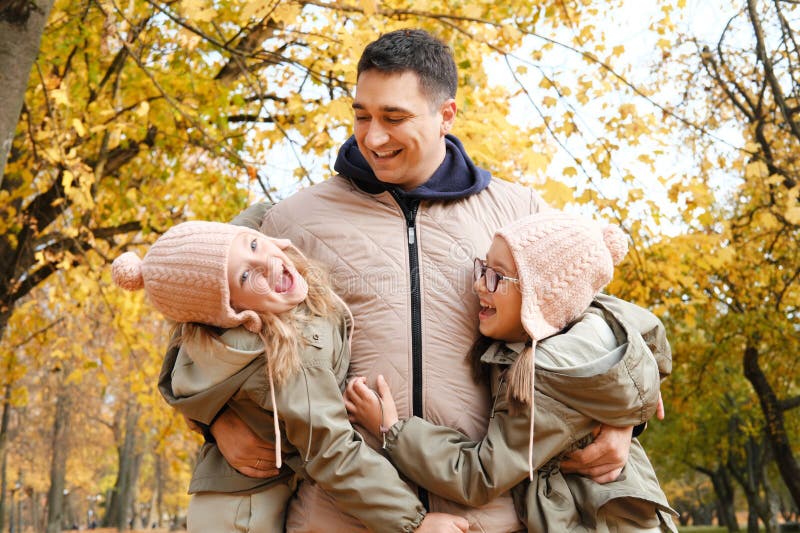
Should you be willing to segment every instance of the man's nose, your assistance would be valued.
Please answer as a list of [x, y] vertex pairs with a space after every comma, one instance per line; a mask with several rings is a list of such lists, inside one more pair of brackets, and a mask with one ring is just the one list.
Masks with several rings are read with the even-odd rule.
[[378, 148], [385, 144], [388, 140], [389, 136], [384, 126], [377, 120], [371, 120], [365, 138], [365, 145], [373, 149]]

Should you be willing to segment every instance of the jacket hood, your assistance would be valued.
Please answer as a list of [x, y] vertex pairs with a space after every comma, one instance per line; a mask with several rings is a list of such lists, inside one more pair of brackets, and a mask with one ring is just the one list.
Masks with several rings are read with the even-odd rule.
[[[486, 170], [476, 166], [469, 157], [460, 141], [453, 135], [445, 135], [446, 153], [444, 161], [424, 184], [410, 191], [402, 191], [405, 197], [423, 200], [449, 200], [463, 198], [480, 192], [490, 184], [491, 174]], [[351, 180], [360, 188], [369, 194], [376, 194], [396, 188], [394, 185], [382, 183], [376, 176], [359, 150], [353, 135], [340, 148], [334, 167], [335, 171]]]
[[[211, 338], [205, 341], [194, 338], [185, 339], [180, 348], [172, 374], [172, 389], [176, 397], [187, 398], [195, 396], [204, 398], [221, 408], [238, 389], [244, 379], [252, 373], [252, 369], [248, 372], [241, 372], [256, 358], [264, 353], [264, 345], [259, 336], [240, 327], [224, 331], [219, 339]], [[224, 388], [228, 394], [220, 393]], [[215, 391], [212, 396], [208, 391]]]

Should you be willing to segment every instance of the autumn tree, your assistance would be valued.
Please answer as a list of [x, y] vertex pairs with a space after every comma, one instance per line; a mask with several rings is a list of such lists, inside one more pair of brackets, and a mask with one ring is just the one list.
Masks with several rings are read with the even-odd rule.
[[[472, 2], [456, 5], [446, 1], [332, 3], [297, 1], [213, 3], [207, 0], [114, 2], [109, 0], [68, 2], [58, 0], [53, 8], [31, 76], [0, 187], [0, 340], [4, 415], [22, 411], [42, 386], [31, 379], [33, 354], [22, 359], [16, 348], [32, 334], [64, 318], [63, 336], [81, 340], [85, 349], [69, 344], [70, 374], [76, 385], [100, 382], [90, 397], [110, 402], [95, 422], [107, 430], [102, 445], [113, 461], [102, 482], [116, 497], [112, 523], [123, 524], [131, 498], [128, 480], [148, 469], [148, 457], [187, 443], [173, 441], [184, 430], [146, 386], [166, 339], [141, 299], [110, 289], [106, 264], [122, 250], [145, 245], [172, 224], [185, 218], [228, 219], [256, 197], [276, 200], [292, 188], [326, 178], [337, 147], [350, 132], [357, 51], [384, 31], [411, 26], [428, 28], [452, 46], [460, 69], [457, 133], [477, 163], [506, 179], [533, 182], [554, 205], [582, 201], [625, 224], [644, 254], [655, 224], [644, 213], [660, 216], [659, 198], [646, 194], [637, 175], [644, 168], [666, 183], [674, 176], [656, 166], [658, 152], [667, 150], [664, 137], [675, 125], [664, 119], [681, 114], [655, 102], [660, 86], [634, 83], [635, 67], [625, 64], [625, 48], [603, 30], [621, 2]], [[650, 28], [657, 37], [656, 49], [668, 54], [671, 44], [666, 38], [680, 2], [660, 1]], [[680, 317], [675, 293], [664, 294], [663, 301], [635, 291], [653, 281], [643, 268], [627, 279], [637, 299]], [[52, 349], [44, 337], [34, 343], [46, 356]], [[125, 442], [126, 419], [137, 442]], [[606, 193], [608, 184], [620, 184], [617, 197]], [[621, 153], [631, 154], [640, 166], [626, 164]], [[135, 385], [140, 392], [127, 396], [121, 392]], [[73, 413], [81, 425], [90, 423], [81, 413]], [[171, 462], [166, 469], [176, 471], [186, 467]], [[289, 165], [288, 186], [280, 167]], [[77, 475], [67, 462], [67, 479]], [[125, 382], [124, 371], [139, 377]], [[80, 457], [73, 446], [70, 458]]]
[[[687, 387], [673, 393], [687, 397], [683, 404], [673, 403], [679, 417], [688, 417], [680, 435], [692, 430], [710, 433], [724, 447], [711, 446], [712, 452], [694, 464], [710, 475], [729, 475], [746, 495], [753, 516], [757, 515], [768, 528], [774, 528], [774, 510], [768, 508], [770, 495], [776, 492], [767, 473], [773, 461], [796, 506], [800, 499], [800, 474], [796, 457], [798, 389], [795, 381], [800, 325], [797, 306], [800, 299], [800, 183], [796, 156], [800, 151], [798, 91], [797, 5], [793, 2], [748, 0], [742, 4], [729, 5], [730, 16], [715, 43], [692, 35], [681, 35], [654, 70], [666, 74], [659, 83], [680, 83], [680, 90], [668, 94], [660, 102], [664, 119], [682, 132], [683, 147], [676, 149], [688, 163], [682, 178], [677, 174], [670, 187], [670, 200], [680, 207], [682, 235], [670, 237], [640, 234], [643, 243], [626, 273], [628, 294], [652, 307], [668, 321], [675, 346], [675, 374], [670, 381]], [[693, 436], [688, 441], [697, 446], [703, 442]]]

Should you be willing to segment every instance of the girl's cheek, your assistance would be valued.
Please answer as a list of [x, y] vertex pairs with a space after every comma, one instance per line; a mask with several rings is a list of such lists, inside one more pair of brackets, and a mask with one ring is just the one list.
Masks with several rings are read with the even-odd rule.
[[251, 276], [250, 282], [251, 290], [256, 294], [266, 294], [271, 292], [271, 288], [267, 279], [264, 272], [255, 272], [253, 276]]

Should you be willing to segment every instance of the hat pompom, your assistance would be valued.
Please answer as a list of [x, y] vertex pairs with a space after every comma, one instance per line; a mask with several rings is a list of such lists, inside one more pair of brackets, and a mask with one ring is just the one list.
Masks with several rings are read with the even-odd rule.
[[619, 226], [613, 225], [608, 225], [603, 230], [603, 237], [605, 244], [609, 251], [614, 265], [618, 265], [626, 255], [628, 250], [628, 242], [626, 236]]
[[142, 272], [142, 261], [134, 252], [125, 252], [114, 260], [112, 264], [112, 278], [115, 284], [124, 289], [130, 291], [141, 290], [144, 286], [144, 280]]

